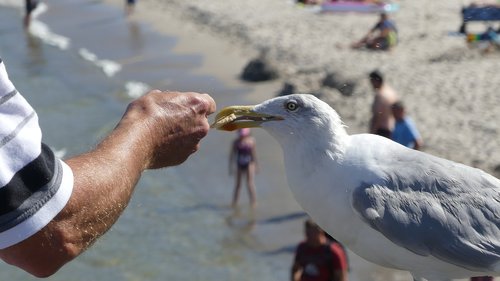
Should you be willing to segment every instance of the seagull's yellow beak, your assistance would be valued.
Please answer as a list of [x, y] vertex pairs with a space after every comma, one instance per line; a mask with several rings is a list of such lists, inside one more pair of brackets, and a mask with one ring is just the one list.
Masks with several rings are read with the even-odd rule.
[[210, 127], [220, 130], [231, 131], [242, 128], [247, 128], [260, 127], [261, 124], [265, 122], [270, 121], [284, 120], [282, 117], [259, 113], [254, 110], [255, 106], [230, 106], [222, 109], [216, 116], [215, 121]]

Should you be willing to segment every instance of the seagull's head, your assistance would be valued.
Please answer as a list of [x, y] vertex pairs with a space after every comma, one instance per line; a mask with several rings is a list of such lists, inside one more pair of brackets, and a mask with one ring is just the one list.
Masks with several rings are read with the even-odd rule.
[[342, 137], [346, 134], [342, 123], [339, 116], [330, 106], [313, 95], [307, 94], [295, 94], [274, 98], [266, 101], [260, 104], [252, 106], [231, 106], [224, 108], [217, 114], [216, 119], [212, 127], [221, 130], [231, 131], [242, 128], [260, 127], [266, 130], [279, 141], [289, 139], [292, 135], [295, 140], [303, 138], [317, 140], [324, 139], [325, 135], [330, 135], [335, 138]]

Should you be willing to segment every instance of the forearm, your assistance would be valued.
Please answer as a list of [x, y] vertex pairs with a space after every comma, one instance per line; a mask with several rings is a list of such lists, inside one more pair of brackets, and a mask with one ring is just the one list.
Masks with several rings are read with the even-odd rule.
[[423, 144], [422, 140], [420, 139], [416, 139], [415, 142], [414, 149], [416, 150], [420, 150]]
[[301, 267], [295, 264], [294, 264], [291, 269], [290, 278], [291, 281], [300, 281], [300, 276], [301, 278], [302, 271]]
[[40, 277], [50, 276], [66, 263], [78, 256], [111, 227], [127, 204], [133, 191], [133, 187], [139, 179], [142, 168], [142, 161], [137, 161], [141, 154], [133, 147], [126, 149], [130, 145], [134, 146], [131, 140], [125, 138], [119, 129], [115, 131], [93, 150], [87, 153], [77, 156], [66, 161], [73, 171], [74, 177], [74, 183], [73, 192], [69, 201], [64, 208], [49, 224], [36, 234], [22, 242], [2, 251], [1, 256], [5, 261], [24, 269], [34, 275]]
[[200, 140], [208, 134], [209, 126], [206, 116], [215, 111], [215, 103], [210, 96], [194, 93], [164, 92], [154, 90], [130, 103], [119, 124], [95, 149], [66, 161], [73, 172], [74, 178], [73, 191], [69, 200], [55, 218], [42, 229], [23, 241], [0, 251], [0, 258], [6, 262], [17, 266], [38, 277], [50, 276], [66, 263], [80, 254], [111, 227], [128, 204], [135, 186], [144, 170], [179, 165], [198, 149]]
[[[196, 151], [199, 140], [205, 136], [208, 131], [208, 124], [205, 114], [205, 109], [201, 108], [199, 115], [194, 115], [194, 110], [190, 107], [180, 106], [185, 103], [201, 104], [200, 98], [190, 99], [191, 95], [185, 94], [168, 95], [160, 92], [155, 92], [148, 97], [131, 104], [115, 130], [92, 151], [66, 161], [75, 174], [74, 193], [68, 205], [61, 215], [63, 223], [72, 223], [74, 233], [68, 233], [69, 239], [75, 246], [77, 251], [82, 251], [91, 244], [97, 238], [106, 232], [117, 219], [127, 205], [132, 195], [135, 186], [144, 170], [165, 167], [182, 163], [192, 153]], [[174, 103], [172, 98], [181, 99], [182, 102]], [[191, 121], [184, 124], [173, 120]], [[151, 114], [152, 109], [162, 114]], [[169, 113], [170, 118], [165, 119], [165, 112]], [[178, 117], [173, 118], [173, 112], [177, 112]], [[157, 108], [159, 103], [162, 107]]]
[[347, 281], [347, 272], [343, 270], [335, 270], [334, 273], [334, 279], [332, 280], [341, 281]]
[[[140, 148], [127, 145], [127, 141], [113, 139], [108, 138], [94, 150], [87, 153], [68, 160], [67, 162], [74, 172], [75, 182], [73, 194], [67, 206], [54, 223], [72, 226], [66, 230], [68, 243], [75, 247], [75, 251], [80, 252], [84, 250], [109, 229], [118, 218], [127, 205], [132, 195], [135, 186], [138, 181], [143, 170], [142, 164], [144, 161], [137, 159], [140, 154]], [[122, 142], [118, 146], [116, 142]]]
[[68, 207], [64, 212], [72, 215], [72, 223], [84, 229], [91, 228], [93, 233], [82, 234], [82, 247], [90, 245], [94, 239], [103, 234], [116, 220], [128, 203], [142, 172], [147, 169], [153, 169], [177, 165], [185, 161], [190, 154], [196, 151], [200, 140], [207, 134], [209, 126], [206, 117], [206, 112], [212, 113], [215, 109], [215, 103], [209, 108], [211, 104], [201, 98], [212, 99], [207, 96], [194, 95], [193, 93], [174, 93], [168, 94], [157, 91], [153, 92], [130, 104], [124, 116], [118, 125], [109, 136], [100, 143], [94, 150], [66, 161], [75, 173], [75, 190]]

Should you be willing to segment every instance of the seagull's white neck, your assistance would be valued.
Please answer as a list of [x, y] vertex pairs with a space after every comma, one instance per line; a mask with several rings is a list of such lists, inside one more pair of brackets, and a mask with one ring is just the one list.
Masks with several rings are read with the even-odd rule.
[[[297, 136], [291, 136], [285, 140], [280, 140], [283, 150], [288, 184], [296, 200], [306, 212], [317, 217], [327, 217], [332, 221], [337, 222], [341, 225], [340, 221], [351, 215], [343, 212], [349, 208], [340, 208], [342, 206], [348, 202], [347, 193], [339, 186], [335, 185], [335, 180], [341, 180], [343, 171], [341, 165], [344, 159], [344, 155], [350, 139], [343, 126], [332, 126], [314, 134], [317, 130], [309, 131], [309, 134], [297, 134]], [[320, 210], [316, 213], [318, 205], [330, 205], [339, 206], [339, 212], [332, 214], [322, 214], [323, 210]], [[325, 183], [331, 183], [330, 188], [325, 188]], [[340, 239], [344, 235], [336, 233]], [[338, 188], [338, 192], [332, 190]], [[325, 208], [325, 210], [330, 210], [330, 208]]]
[[341, 161], [347, 145], [349, 137], [339, 119], [335, 119], [331, 122], [327, 122], [321, 126], [313, 128], [305, 128], [299, 131], [289, 131], [287, 135], [274, 136], [280, 143], [283, 149], [286, 164], [292, 166], [294, 170], [299, 170], [307, 175], [313, 172], [315, 168], [323, 161], [331, 161], [332, 159], [336, 161]]

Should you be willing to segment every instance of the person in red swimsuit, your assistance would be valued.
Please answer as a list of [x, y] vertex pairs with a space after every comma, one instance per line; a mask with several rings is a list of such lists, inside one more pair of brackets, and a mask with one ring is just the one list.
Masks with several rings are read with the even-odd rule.
[[257, 165], [255, 149], [255, 140], [250, 133], [250, 129], [245, 128], [238, 131], [238, 138], [233, 142], [230, 154], [229, 163], [229, 173], [230, 175], [234, 174], [234, 168], [237, 167], [236, 178], [236, 182], [233, 196], [232, 207], [236, 207], [240, 193], [242, 176], [246, 175], [246, 179], [250, 202], [251, 207], [255, 209], [256, 203], [256, 199], [254, 181], [254, 176]]
[[347, 275], [348, 267], [346, 254], [341, 244], [337, 242], [330, 242], [327, 237], [326, 233], [315, 223], [309, 218], [305, 223], [305, 241], [301, 242], [296, 249], [294, 261], [291, 270], [291, 281], [347, 281]]

